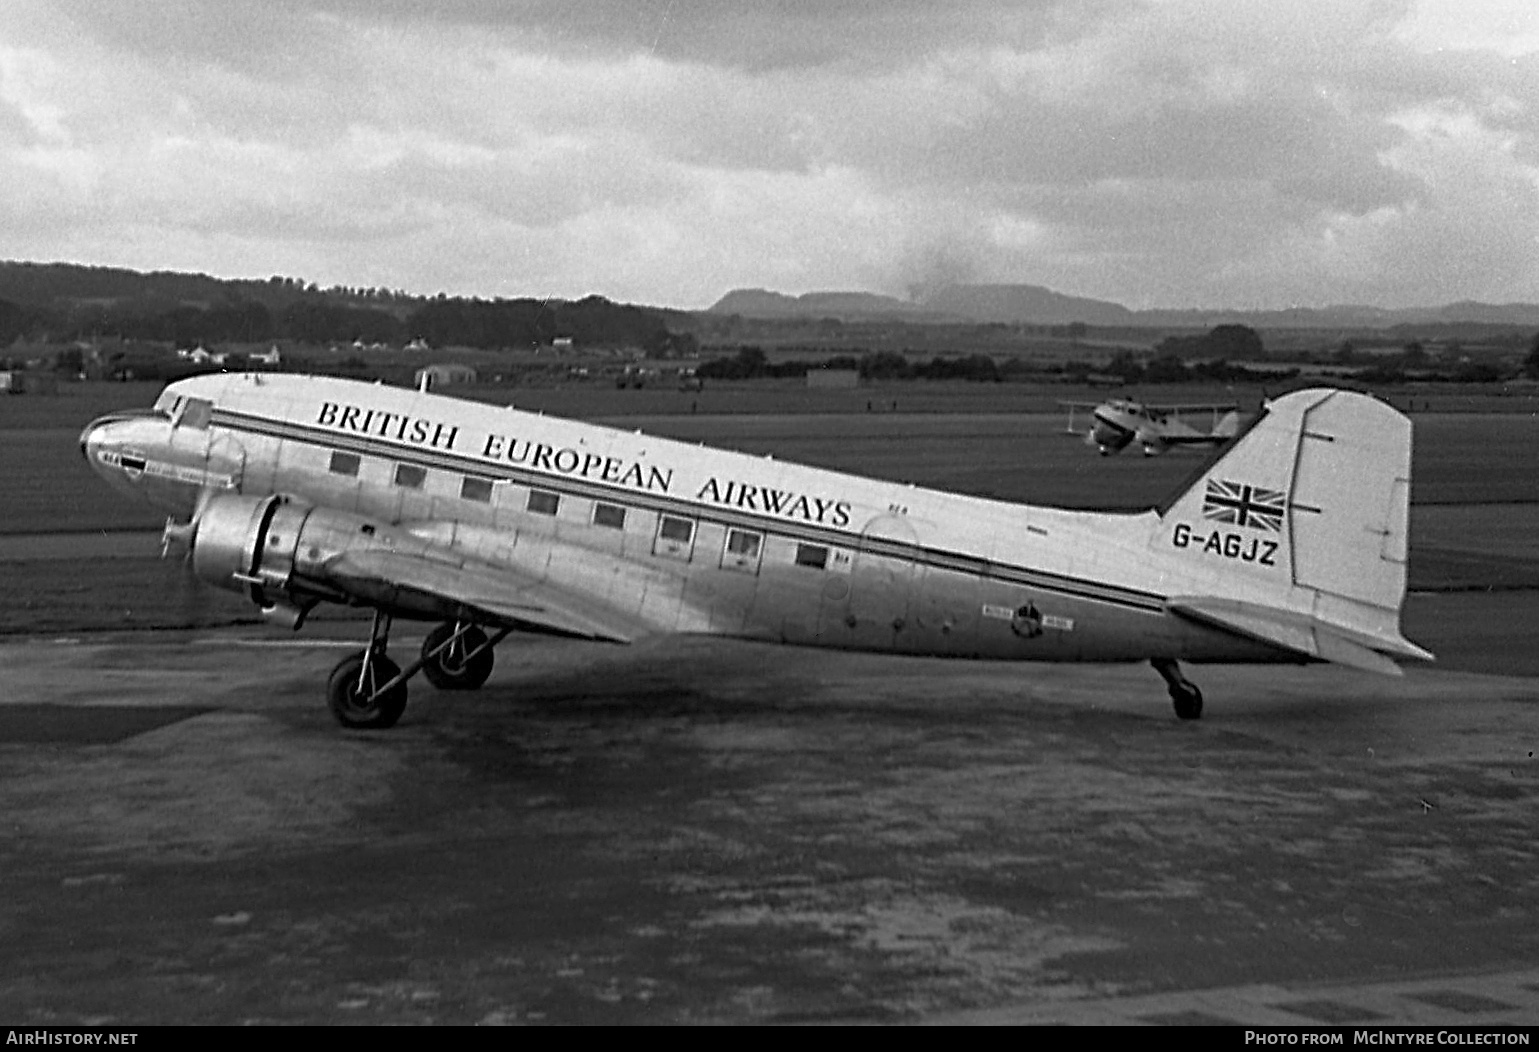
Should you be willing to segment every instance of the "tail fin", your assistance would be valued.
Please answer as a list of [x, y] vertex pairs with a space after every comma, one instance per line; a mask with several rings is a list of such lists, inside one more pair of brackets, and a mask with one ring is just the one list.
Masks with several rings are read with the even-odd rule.
[[1403, 639], [1398, 622], [1406, 588], [1408, 512], [1411, 467], [1411, 422], [1402, 413], [1366, 395], [1342, 390], [1314, 389], [1292, 392], [1268, 404], [1217, 460], [1162, 509], [1153, 545], [1182, 561], [1185, 593], [1168, 600], [1173, 611], [1313, 657], [1385, 672], [1399, 672], [1387, 655], [1430, 660], [1433, 655]]

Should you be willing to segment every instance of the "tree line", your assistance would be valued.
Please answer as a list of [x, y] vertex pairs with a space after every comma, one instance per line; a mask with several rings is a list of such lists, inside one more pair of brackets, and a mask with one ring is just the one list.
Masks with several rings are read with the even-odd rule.
[[769, 378], [798, 378], [817, 370], [853, 370], [866, 380], [951, 379], [996, 382], [1004, 378], [1004, 373], [996, 361], [988, 355], [979, 354], [952, 358], [938, 356], [927, 362], [916, 362], [897, 352], [885, 351], [859, 355], [839, 355], [821, 359], [792, 359], [771, 363], [762, 348], [755, 346], [739, 348], [735, 356], [713, 358], [698, 366], [695, 373], [703, 379], [738, 380]]
[[[759, 346], [740, 347], [734, 355], [714, 357], [697, 367], [701, 379], [742, 380], [765, 378], [801, 378], [811, 371], [826, 369], [855, 371], [864, 380], [957, 379], [992, 382], [1030, 376], [1057, 375], [1076, 383], [1112, 377], [1128, 385], [1202, 382], [1266, 384], [1294, 378], [1301, 370], [1268, 368], [1260, 335], [1244, 325], [1219, 325], [1206, 334], [1167, 337], [1157, 344], [1152, 355], [1120, 350], [1108, 361], [1073, 360], [1046, 366], [1015, 357], [1000, 362], [985, 353], [956, 357], [937, 356], [925, 362], [891, 351], [812, 358], [790, 358], [773, 363]], [[1382, 356], [1359, 362], [1362, 368], [1343, 374], [1347, 379], [1372, 384], [1425, 380], [1456, 382], [1493, 382], [1510, 378], [1513, 370], [1489, 361], [1456, 360], [1433, 364], [1418, 344], [1409, 344], [1399, 356]], [[1535, 335], [1520, 374], [1539, 380], [1539, 335]]]
[[434, 299], [403, 313], [311, 298], [297, 300], [276, 310], [252, 299], [201, 306], [182, 304], [163, 308], [155, 304], [87, 305], [63, 310], [23, 306], [0, 299], [0, 346], [16, 341], [65, 342], [106, 337], [181, 345], [291, 341], [313, 344], [365, 343], [401, 344], [420, 338], [435, 346], [459, 346], [489, 349], [526, 349], [549, 345], [560, 336], [580, 346], [635, 347], [652, 354], [681, 353], [693, 344], [691, 335], [671, 333], [658, 314], [591, 296], [581, 301]]

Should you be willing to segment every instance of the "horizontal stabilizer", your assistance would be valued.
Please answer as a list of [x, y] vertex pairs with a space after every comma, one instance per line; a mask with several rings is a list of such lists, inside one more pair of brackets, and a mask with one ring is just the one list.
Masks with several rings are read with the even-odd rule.
[[1167, 601], [1167, 608], [1174, 613], [1277, 646], [1305, 657], [1389, 675], [1402, 675], [1401, 668], [1387, 655], [1416, 660], [1433, 660], [1432, 654], [1396, 635], [1392, 638], [1378, 636], [1321, 620], [1302, 613], [1231, 599], [1211, 597], [1173, 597]]

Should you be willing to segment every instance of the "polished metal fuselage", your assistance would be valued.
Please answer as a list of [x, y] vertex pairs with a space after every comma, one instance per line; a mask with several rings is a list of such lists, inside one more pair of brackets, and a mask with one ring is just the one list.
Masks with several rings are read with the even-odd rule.
[[120, 489], [184, 518], [211, 496], [280, 494], [297, 503], [350, 513], [425, 546], [436, 558], [463, 559], [603, 608], [629, 639], [648, 632], [704, 633], [788, 643], [908, 654], [1047, 661], [1109, 661], [1169, 658], [1197, 661], [1289, 661], [1297, 656], [1168, 613], [1167, 596], [1201, 593], [1214, 575], [1167, 549], [1156, 513], [1100, 514], [998, 502], [872, 479], [404, 389], [315, 377], [220, 374], [178, 382], [164, 392], [156, 415], [108, 417], [87, 429], [81, 444], [93, 467]]

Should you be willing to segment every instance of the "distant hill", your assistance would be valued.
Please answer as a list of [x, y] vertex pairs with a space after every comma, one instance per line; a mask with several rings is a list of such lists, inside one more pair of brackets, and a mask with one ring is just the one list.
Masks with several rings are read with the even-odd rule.
[[1064, 295], [1036, 285], [954, 285], [938, 289], [917, 302], [864, 292], [813, 292], [794, 297], [762, 289], [741, 289], [730, 292], [709, 309], [709, 313], [768, 319], [832, 317], [844, 321], [891, 319], [909, 322], [1027, 322], [1039, 324], [1065, 324], [1079, 320], [1088, 324], [1127, 326], [1134, 323], [1134, 313], [1115, 303]]
[[238, 299], [255, 300], [270, 306], [286, 304], [303, 293], [306, 287], [302, 282], [276, 278], [269, 281], [220, 279], [197, 273], [167, 272], [143, 273], [123, 268], [87, 266], [73, 264], [0, 261], [0, 300], [28, 307], [56, 307], [87, 303], [105, 304], [128, 301], [204, 305]]
[[1390, 309], [1364, 305], [1346, 305], [1251, 312], [1226, 308], [1131, 310], [1114, 302], [1062, 294], [1041, 286], [1020, 284], [948, 285], [926, 294], [917, 302], [861, 292], [816, 292], [793, 297], [761, 289], [733, 290], [707, 312], [768, 319], [833, 317], [844, 321], [887, 319], [906, 322], [957, 322], [1062, 325], [1078, 322], [1107, 328], [1206, 329], [1221, 324], [1243, 324], [1258, 329], [1315, 329], [1338, 330], [1388, 329], [1403, 325], [1478, 325], [1512, 328], [1539, 328], [1539, 304], [1515, 303], [1497, 305], [1463, 301], [1438, 307]]
[[952, 285], [939, 288], [923, 298], [925, 307], [983, 322], [1028, 322], [1053, 325], [1077, 322], [1106, 326], [1127, 326], [1135, 323], [1135, 313], [1114, 302], [1064, 295], [1036, 285]]
[[816, 292], [794, 297], [762, 289], [738, 289], [729, 293], [708, 309], [709, 313], [758, 318], [817, 318], [830, 317], [842, 320], [861, 320], [894, 317], [909, 321], [945, 320], [927, 306], [883, 295], [861, 292]]
[[693, 336], [670, 330], [663, 312], [590, 296], [580, 300], [425, 297], [383, 288], [319, 287], [296, 278], [222, 279], [202, 274], [171, 272], [143, 273], [127, 269], [66, 264], [0, 261], [0, 347], [19, 339], [54, 343], [108, 336], [181, 345], [215, 341], [247, 343], [286, 340], [317, 344], [362, 342], [399, 345], [423, 337], [433, 345], [512, 349], [547, 345], [564, 336], [582, 347], [631, 348], [653, 353], [683, 352], [693, 347]]
[[1539, 328], [1539, 305], [1520, 303], [1495, 305], [1464, 301], [1438, 307], [1390, 309], [1361, 305], [1336, 305], [1319, 308], [1295, 308], [1269, 311], [1209, 310], [1151, 310], [1134, 312], [1137, 325], [1155, 327], [1205, 327], [1220, 324], [1243, 324], [1259, 329], [1315, 329], [1338, 330], [1387, 329], [1403, 326], [1453, 325], [1504, 328]]

